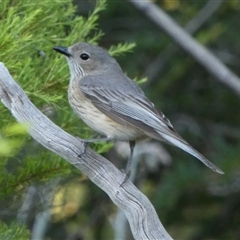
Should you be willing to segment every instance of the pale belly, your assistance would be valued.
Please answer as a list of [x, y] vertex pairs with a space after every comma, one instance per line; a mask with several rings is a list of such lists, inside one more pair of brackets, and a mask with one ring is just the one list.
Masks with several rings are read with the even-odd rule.
[[111, 139], [121, 140], [124, 141], [135, 140], [144, 138], [145, 134], [138, 129], [129, 125], [128, 124], [124, 125], [117, 123], [98, 110], [90, 101], [86, 99], [84, 95], [80, 92], [79, 88], [73, 88], [73, 84], [70, 84], [68, 92], [68, 96], [69, 102], [72, 108], [77, 115], [91, 128], [97, 132]]

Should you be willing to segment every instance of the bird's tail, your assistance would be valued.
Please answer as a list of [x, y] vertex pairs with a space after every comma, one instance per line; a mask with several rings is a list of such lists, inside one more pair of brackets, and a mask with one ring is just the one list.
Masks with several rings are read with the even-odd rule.
[[173, 136], [161, 133], [161, 136], [168, 142], [169, 142], [174, 145], [180, 148], [198, 159], [209, 168], [216, 172], [220, 174], [224, 174], [224, 172], [208, 160], [205, 157], [192, 147], [183, 139], [179, 136]]

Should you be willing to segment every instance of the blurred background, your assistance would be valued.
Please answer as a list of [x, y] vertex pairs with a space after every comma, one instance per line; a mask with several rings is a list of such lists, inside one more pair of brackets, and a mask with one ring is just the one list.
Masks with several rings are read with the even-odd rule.
[[[130, 52], [115, 57], [130, 78], [142, 79], [148, 77], [140, 85], [148, 97], [170, 120], [178, 133], [195, 148], [224, 171], [225, 175], [218, 175], [207, 168], [195, 158], [174, 147], [152, 141], [142, 142], [136, 149], [134, 183], [152, 202], [164, 227], [174, 239], [240, 239], [240, 98], [229, 88], [219, 82], [190, 56], [178, 46], [152, 21], [128, 1], [107, 1], [106, 8], [99, 13], [98, 26], [104, 34], [97, 43], [106, 49], [121, 42], [136, 43], [136, 47]], [[33, 240], [48, 239], [133, 239], [128, 225], [124, 225], [124, 233], [121, 238], [116, 233], [115, 228], [123, 219], [117, 218], [118, 210], [105, 193], [72, 167], [64, 163], [61, 167], [67, 169], [67, 173], [56, 168], [45, 178], [40, 175], [41, 181], [35, 178], [25, 181], [20, 193], [13, 192], [0, 201], [0, 219], [8, 224], [13, 221], [24, 223], [31, 232]], [[207, 48], [236, 75], [240, 76], [240, 2], [236, 0], [204, 0], [200, 1], [172, 0], [157, 0], [153, 2], [161, 8], [181, 26], [189, 29], [196, 40]], [[109, 151], [102, 151], [104, 155], [120, 169], [124, 168], [128, 154], [128, 146], [122, 142], [105, 146]], [[74, 1], [77, 15], [87, 17], [94, 9], [96, 1]], [[53, 120], [67, 130], [71, 122], [60, 123], [66, 120], [59, 111]], [[29, 143], [33, 152], [37, 151], [40, 155], [42, 150], [33, 142]], [[82, 133], [72, 129], [72, 133], [84, 137]], [[83, 125], [86, 137], [91, 132]], [[48, 107], [45, 111], [52, 115], [52, 110]], [[53, 158], [50, 152], [47, 159]], [[9, 170], [12, 162], [8, 161]], [[66, 67], [66, 84], [68, 79]], [[99, 146], [100, 151], [105, 147]], [[67, 64], [63, 61], [63, 67]], [[55, 160], [60, 162], [65, 160]]]

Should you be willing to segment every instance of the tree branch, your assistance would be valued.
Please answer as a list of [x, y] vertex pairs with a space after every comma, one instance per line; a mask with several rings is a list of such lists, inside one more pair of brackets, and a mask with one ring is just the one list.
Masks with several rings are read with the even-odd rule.
[[[145, 86], [148, 86], [153, 83], [156, 76], [160, 77], [161, 72], [165, 69], [167, 64], [174, 56], [179, 49], [174, 43], [170, 42], [164, 49], [147, 67], [144, 72], [143, 76], [147, 76], [148, 80], [145, 84]], [[184, 28], [185, 31], [192, 35], [202, 27], [209, 19], [219, 8], [225, 0], [209, 0], [199, 12], [188, 22]]]
[[128, 180], [121, 188], [120, 186], [124, 178], [124, 174], [119, 171], [112, 163], [88, 148], [85, 154], [80, 157], [77, 156], [84, 150], [84, 145], [81, 140], [67, 133], [57, 126], [33, 105], [19, 85], [14, 81], [4, 64], [0, 62], [0, 97], [2, 102], [11, 112], [18, 122], [28, 124], [28, 132], [33, 138], [45, 147], [55, 153], [56, 153], [89, 177], [90, 180], [107, 193], [114, 203], [123, 210], [129, 222], [133, 235], [135, 239], [172, 239], [166, 231], [159, 220], [155, 210], [148, 199]]
[[188, 53], [199, 63], [217, 80], [232, 90], [236, 94], [240, 97], [240, 80], [237, 75], [232, 72], [216, 57], [208, 50], [203, 46], [196, 41], [185, 31], [170, 17], [160, 8], [152, 2], [148, 1], [129, 0], [132, 4], [142, 12], [175, 41], [176, 45], [177, 44]]

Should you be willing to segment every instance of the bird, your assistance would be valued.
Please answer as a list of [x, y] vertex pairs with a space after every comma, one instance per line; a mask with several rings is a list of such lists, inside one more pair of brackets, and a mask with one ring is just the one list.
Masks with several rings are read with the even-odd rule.
[[113, 141], [117, 140], [129, 142], [130, 150], [130, 156], [125, 169], [125, 177], [123, 183], [127, 181], [131, 173], [131, 163], [135, 145], [137, 141], [149, 138], [165, 142], [179, 148], [193, 156], [199, 160], [209, 168], [215, 172], [221, 174], [225, 173], [216, 166], [195, 149], [176, 132], [171, 123], [162, 112], [157, 110], [152, 102], [146, 96], [142, 89], [132, 80], [125, 74], [115, 58], [110, 55], [106, 50], [96, 45], [83, 42], [79, 42], [69, 47], [57, 46], [53, 47], [54, 50], [66, 57], [70, 72], [70, 81], [68, 89], [68, 98], [70, 105], [77, 116], [81, 118], [88, 126], [105, 137], [100, 139], [86, 140], [86, 142], [109, 141]]

